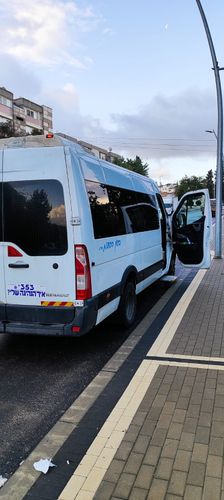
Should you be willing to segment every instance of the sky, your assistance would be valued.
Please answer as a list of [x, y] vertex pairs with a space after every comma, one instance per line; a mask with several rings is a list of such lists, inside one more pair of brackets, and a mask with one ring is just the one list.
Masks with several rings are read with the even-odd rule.
[[[209, 169], [216, 169], [216, 136], [204, 130], [217, 130], [217, 106], [215, 80], [211, 57], [201, 17], [195, 0], [140, 0], [136, 2], [128, 0], [39, 0], [35, 2], [28, 0], [0, 0], [0, 85], [13, 92], [15, 97], [25, 97], [35, 102], [52, 107], [54, 132], [62, 132], [113, 151], [127, 158], [138, 156], [149, 165], [149, 175], [162, 184], [179, 181], [184, 175], [205, 176]], [[224, 9], [224, 0], [201, 0], [211, 32], [217, 57], [220, 67], [224, 66], [224, 33], [223, 29]], [[224, 86], [224, 72], [220, 71], [221, 82]]]

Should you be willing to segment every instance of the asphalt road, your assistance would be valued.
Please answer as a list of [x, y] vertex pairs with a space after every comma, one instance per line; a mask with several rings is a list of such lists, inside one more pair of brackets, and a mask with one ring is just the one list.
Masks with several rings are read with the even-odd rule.
[[[1, 424], [0, 443], [0, 476], [9, 477], [59, 418], [96, 375], [128, 336], [132, 329], [125, 330], [116, 325], [113, 318], [109, 318], [83, 338], [58, 338], [0, 335], [0, 420]], [[163, 294], [168, 286], [158, 282], [139, 295], [138, 301], [138, 312], [135, 327]]]

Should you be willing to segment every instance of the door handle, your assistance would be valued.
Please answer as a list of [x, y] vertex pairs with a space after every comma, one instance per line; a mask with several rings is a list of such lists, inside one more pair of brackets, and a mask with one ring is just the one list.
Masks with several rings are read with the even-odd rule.
[[7, 267], [12, 268], [29, 268], [29, 264], [21, 263], [11, 263], [7, 265], [9, 266]]

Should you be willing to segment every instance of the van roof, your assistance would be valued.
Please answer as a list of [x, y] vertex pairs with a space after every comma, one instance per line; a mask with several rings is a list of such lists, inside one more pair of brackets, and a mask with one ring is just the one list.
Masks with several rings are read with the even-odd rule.
[[[82, 152], [87, 151], [85, 148], [74, 142], [66, 139], [56, 134], [53, 134], [52, 137], [48, 137], [45, 135], [36, 135], [38, 136], [33, 135], [0, 139], [0, 149], [23, 148], [51, 147], [66, 146], [71, 146], [76, 149], [77, 152]], [[88, 152], [91, 156], [95, 154]]]
[[[91, 152], [84, 147], [74, 141], [69, 140], [61, 136], [56, 134], [52, 134], [52, 137], [48, 137], [45, 135], [41, 135], [33, 136], [33, 135], [18, 137], [12, 137], [8, 138], [0, 139], [0, 150], [7, 149], [39, 148], [48, 147], [62, 147], [69, 146], [73, 148], [80, 155], [84, 154], [91, 157], [95, 157], [98, 161], [101, 166], [108, 169], [112, 168], [119, 173], [123, 172], [130, 173], [128, 169], [121, 167], [111, 163], [104, 160], [98, 159], [95, 154]], [[143, 178], [145, 182], [149, 183], [154, 186], [154, 188], [158, 193], [159, 191], [158, 187], [155, 181], [148, 177], [145, 177], [135, 172], [131, 172], [133, 176]]]

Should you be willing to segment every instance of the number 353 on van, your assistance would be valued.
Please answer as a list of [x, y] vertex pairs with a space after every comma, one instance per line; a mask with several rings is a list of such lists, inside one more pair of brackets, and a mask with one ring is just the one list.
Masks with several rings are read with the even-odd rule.
[[176, 254], [184, 267], [207, 268], [210, 264], [211, 210], [207, 189], [187, 193], [180, 201], [172, 217], [168, 217], [156, 183], [150, 179], [97, 158], [77, 144], [56, 135], [50, 138], [42, 136], [30, 136], [19, 139], [0, 139], [0, 159], [2, 171], [0, 197], [0, 332], [15, 334], [35, 334], [75, 336], [85, 334], [115, 311], [124, 327], [129, 327], [134, 321], [136, 313], [136, 295], [164, 275], [174, 274]]

